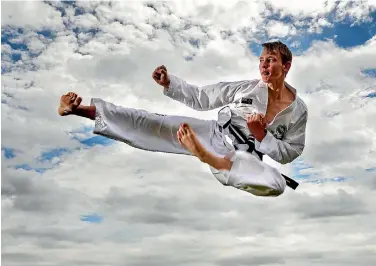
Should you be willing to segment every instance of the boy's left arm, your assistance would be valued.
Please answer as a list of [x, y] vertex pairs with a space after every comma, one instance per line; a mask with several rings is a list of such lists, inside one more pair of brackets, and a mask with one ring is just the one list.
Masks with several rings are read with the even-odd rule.
[[305, 139], [306, 127], [308, 116], [308, 114], [306, 110], [297, 121], [297, 122], [288, 129], [285, 133], [283, 139], [277, 139], [271, 132], [267, 131], [261, 139], [256, 137], [255, 140], [255, 149], [260, 152], [267, 155], [274, 160], [282, 164], [290, 163], [291, 162], [302, 154], [305, 146]]

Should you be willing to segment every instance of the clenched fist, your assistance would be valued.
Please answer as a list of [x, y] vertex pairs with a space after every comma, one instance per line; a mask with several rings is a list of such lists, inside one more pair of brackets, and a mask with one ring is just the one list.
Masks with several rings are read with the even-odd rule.
[[267, 133], [265, 133], [266, 123], [267, 125], [265, 117], [261, 114], [260, 113], [258, 114], [254, 114], [249, 116], [247, 120], [247, 125], [250, 131], [256, 139], [257, 139], [260, 143]]
[[156, 68], [153, 73], [152, 76], [156, 83], [157, 83], [165, 88], [168, 88], [170, 84], [170, 80], [168, 76], [167, 69], [164, 65], [161, 65]]

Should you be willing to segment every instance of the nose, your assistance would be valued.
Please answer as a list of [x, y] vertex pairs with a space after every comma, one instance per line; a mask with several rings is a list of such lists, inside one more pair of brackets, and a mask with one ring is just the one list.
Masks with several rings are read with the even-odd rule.
[[261, 63], [260, 61], [260, 68], [267, 68], [268, 65], [266, 61], [262, 61]]

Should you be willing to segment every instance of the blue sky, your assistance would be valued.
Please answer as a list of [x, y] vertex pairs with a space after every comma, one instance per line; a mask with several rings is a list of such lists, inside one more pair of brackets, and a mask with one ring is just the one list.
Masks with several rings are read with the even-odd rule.
[[[348, 18], [342, 21], [338, 22], [333, 21], [333, 15], [336, 11], [332, 11], [327, 18], [329, 23], [333, 23], [333, 27], [323, 27], [322, 33], [308, 33], [301, 35], [286, 36], [285, 38], [277, 38], [287, 43], [291, 44], [295, 42], [299, 42], [299, 47], [291, 47], [294, 54], [300, 54], [307, 50], [314, 41], [321, 40], [332, 39], [339, 47], [346, 48], [351, 48], [355, 46], [361, 45], [374, 36], [376, 32], [376, 11], [372, 12], [370, 16], [372, 20], [362, 23], [353, 25], [353, 21]], [[24, 32], [23, 28], [16, 28], [7, 26], [2, 29], [2, 43], [10, 45], [13, 50], [12, 59], [14, 63], [21, 59], [21, 52], [28, 52], [27, 44], [17, 41]], [[86, 138], [79, 138], [73, 137], [85, 148], [89, 148], [98, 145], [110, 145], [114, 143], [113, 140], [108, 139], [101, 136], [91, 136]], [[71, 150], [64, 148], [56, 148], [43, 152], [37, 160], [46, 161], [67, 152], [71, 152]], [[275, 12], [267, 16], [268, 21], [279, 21], [287, 24], [294, 23], [294, 17], [290, 16], [284, 16], [279, 12]], [[2, 145], [3, 156], [7, 159], [13, 159], [16, 155], [13, 149], [4, 143]], [[52, 41], [55, 39], [56, 32], [49, 30], [39, 30], [37, 33]], [[257, 55], [260, 51], [260, 45], [256, 43], [250, 42], [249, 46], [251, 51]], [[363, 69], [364, 74], [369, 77], [376, 77], [376, 69], [369, 69]], [[269, 39], [266, 34], [261, 32], [259, 41], [262, 42]], [[26, 164], [22, 164], [17, 166], [31, 171], [33, 168]], [[81, 132], [77, 131], [77, 133], [89, 133], [93, 128], [82, 128]], [[84, 12], [82, 8], [76, 7], [76, 16]], [[376, 91], [367, 94], [371, 98], [375, 98]], [[304, 30], [307, 26], [297, 27], [297, 29]], [[8, 69], [2, 68], [4, 74]], [[38, 54], [29, 54], [32, 56], [38, 56]], [[34, 169], [40, 172], [44, 169]], [[305, 21], [310, 21], [310, 18], [306, 18]], [[4, 99], [3, 104], [7, 104]], [[300, 174], [298, 178], [303, 178]], [[191, 60], [191, 57], [186, 60]]]
[[[334, 21], [334, 17], [335, 11], [332, 11], [325, 19], [334, 26], [324, 26], [321, 33], [312, 33], [306, 32], [303, 34], [289, 35], [285, 37], [278, 37], [281, 41], [291, 45], [295, 42], [299, 43], [298, 47], [291, 46], [292, 52], [297, 55], [303, 53], [311, 46], [312, 42], [325, 40], [329, 39], [333, 40], [335, 44], [342, 48], [349, 48], [364, 44], [367, 41], [373, 37], [376, 33], [376, 11], [370, 13], [369, 17], [373, 20], [355, 24], [349, 17], [339, 22]], [[279, 11], [278, 13], [267, 16], [269, 21], [277, 21], [285, 23], [288, 25], [293, 25], [295, 20], [293, 16], [283, 16]], [[258, 54], [260, 53], [261, 49], [258, 43], [250, 43], [250, 48], [253, 53]], [[264, 33], [263, 31], [258, 39], [260, 43], [267, 41], [271, 38]], [[309, 26], [305, 25], [303, 26], [295, 26], [299, 30], [306, 30]], [[312, 18], [306, 18], [303, 20], [309, 24]], [[375, 73], [370, 73], [374, 75], [375, 77]]]
[[[65, 148], [57, 148], [49, 150], [42, 152], [38, 158], [35, 158], [35, 163], [39, 162], [44, 163], [52, 160], [53, 158], [58, 157], [66, 153], [70, 153], [74, 151], [82, 148], [84, 149], [99, 145], [103, 146], [107, 146], [113, 144], [114, 140], [106, 138], [102, 136], [90, 136], [92, 137], [83, 138], [73, 137], [73, 139], [77, 140], [82, 146], [78, 148], [73, 149]], [[49, 169], [53, 168], [53, 167], [58, 165], [58, 163], [52, 163], [49, 168], [34, 168], [28, 164], [17, 164], [14, 168], [19, 169], [20, 168], [29, 171], [35, 171], [39, 173], [42, 173]], [[2, 142], [2, 153], [3, 159], [14, 159], [16, 156], [16, 151], [10, 147], [6, 147]], [[84, 130], [88, 130], [88, 128], [83, 128]]]
[[[370, 13], [370, 21], [366, 21], [361, 23], [356, 23], [349, 17], [337, 22], [335, 18], [337, 10], [334, 10], [326, 16], [327, 21], [333, 26], [322, 27], [322, 32], [318, 33], [312, 33], [305, 32], [308, 27], [313, 18], [307, 17], [302, 20], [304, 26], [296, 26], [296, 18], [291, 15], [282, 15], [282, 12], [276, 11], [272, 12], [264, 18], [267, 23], [278, 22], [293, 26], [299, 31], [306, 33], [302, 34], [289, 35], [277, 38], [290, 45], [294, 54], [299, 55], [308, 50], [314, 41], [323, 41], [330, 39], [341, 48], [350, 49], [358, 45], [362, 45], [376, 34], [376, 10]], [[80, 149], [89, 149], [97, 145], [106, 146], [114, 144], [114, 141], [101, 136], [94, 136], [91, 132], [94, 127], [86, 126], [70, 132], [72, 139], [77, 142], [77, 147], [73, 148], [61, 147], [54, 147], [44, 150], [38, 157], [34, 158], [33, 165], [41, 164], [41, 167], [33, 167], [31, 163], [25, 162], [18, 163], [12, 166], [18, 169], [23, 169], [27, 171], [35, 171], [41, 174], [48, 170], [58, 166], [60, 162], [54, 162], [53, 159]], [[32, 59], [40, 56], [41, 52], [33, 53], [28, 49], [28, 44], [21, 41], [26, 31], [21, 27], [17, 27], [6, 25], [2, 28], [2, 43], [9, 45], [12, 50], [10, 57], [12, 64], [8, 65], [2, 63], [2, 74], [11, 73], [13, 66], [22, 61], [22, 53], [27, 53]], [[249, 48], [255, 55], [259, 54], [261, 50], [259, 43], [272, 39], [277, 39], [267, 35], [267, 30], [262, 30], [257, 33], [259, 44], [249, 40]], [[293, 178], [303, 181], [311, 176], [300, 172], [305, 169], [311, 167], [303, 161], [298, 161], [293, 163], [294, 167]], [[15, 160], [22, 151], [16, 149], [7, 143], [2, 143], [2, 155], [4, 160]], [[52, 43], [60, 32], [46, 28], [37, 30], [36, 29], [35, 33], [42, 36], [46, 43]], [[81, 30], [65, 21], [65, 26], [69, 27], [77, 36], [82, 32], [94, 34], [99, 30]], [[361, 70], [365, 76], [372, 78], [376, 77], [376, 68], [365, 68]], [[67, 6], [71, 5], [75, 7], [75, 16], [81, 15], [85, 13], [85, 9], [77, 7], [72, 3], [64, 3]], [[82, 217], [82, 221], [93, 222], [100, 220], [97, 216], [89, 216]], [[2, 106], [7, 105], [7, 100], [4, 96], [11, 98], [15, 96], [7, 93], [3, 92]], [[198, 39], [191, 38], [189, 41], [192, 46], [199, 48], [200, 46]], [[340, 182], [352, 177], [339, 177], [329, 180], [333, 181]], [[372, 99], [376, 97], [376, 91], [371, 91], [366, 97]], [[66, 13], [63, 7], [58, 9], [64, 15]], [[185, 60], [194, 60], [194, 57], [187, 56]], [[375, 168], [372, 167], [364, 170], [368, 172]], [[27, 107], [17, 107], [27, 111]], [[2, 55], [7, 55], [2, 50]], [[316, 182], [314, 179], [309, 182]]]
[[103, 219], [103, 217], [102, 216], [95, 213], [94, 214], [82, 215], [80, 219], [81, 221], [89, 223], [97, 224], [102, 223]]
[[[375, 144], [376, 127], [374, 123], [376, 92], [376, 3], [368, 6], [365, 1], [347, 2], [338, 0], [330, 12], [324, 0], [299, 1], [291, 0], [238, 2], [209, 0], [202, 2], [182, 1], [145, 3], [133, 1], [100, 2], [88, 1], [74, 2], [2, 1], [2, 204], [4, 233], [4, 264], [19, 266], [26, 258], [30, 264], [101, 265], [146, 265], [153, 259], [164, 265], [189, 263], [200, 266], [204, 260], [211, 265], [241, 264], [247, 260], [257, 264], [279, 263], [310, 266], [316, 264], [328, 266], [349, 264], [374, 265], [375, 259], [368, 247], [375, 246], [374, 229], [376, 188], [374, 178], [376, 171]], [[61, 94], [76, 91], [88, 105], [91, 97], [102, 98], [117, 105], [145, 109], [153, 112], [183, 115], [206, 119], [216, 118], [216, 112], [196, 112], [164, 96], [151, 78], [151, 71], [159, 64], [165, 64], [171, 73], [192, 82], [254, 78], [259, 77], [257, 57], [261, 50], [260, 42], [278, 39], [289, 45], [296, 59], [288, 78], [309, 107], [309, 118], [306, 147], [302, 156], [292, 163], [277, 167], [301, 184], [295, 192], [288, 188], [281, 197], [261, 199], [218, 183], [207, 167], [196, 158], [143, 151], [93, 133], [94, 121], [76, 117], [59, 117], [56, 111]], [[254, 248], [254, 235], [260, 243], [269, 243]], [[279, 244], [280, 238], [285, 240], [282, 250]], [[221, 258], [212, 254], [222, 254]]]

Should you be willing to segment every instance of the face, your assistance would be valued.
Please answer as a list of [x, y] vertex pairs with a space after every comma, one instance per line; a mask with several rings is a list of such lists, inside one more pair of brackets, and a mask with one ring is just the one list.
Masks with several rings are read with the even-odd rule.
[[284, 66], [282, 63], [281, 55], [276, 51], [267, 51], [265, 48], [264, 50], [260, 56], [259, 61], [259, 68], [262, 80], [267, 83], [270, 83], [274, 81], [280, 80], [285, 78], [285, 73], [287, 73], [290, 67], [290, 62], [287, 62]]

